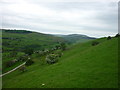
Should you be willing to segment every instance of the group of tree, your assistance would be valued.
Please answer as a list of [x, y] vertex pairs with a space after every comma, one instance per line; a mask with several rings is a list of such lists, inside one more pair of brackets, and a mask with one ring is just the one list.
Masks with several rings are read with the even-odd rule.
[[62, 51], [66, 50], [66, 44], [62, 42], [63, 43], [59, 43], [59, 45], [57, 45], [50, 49], [39, 50], [34, 52], [35, 53], [39, 54], [40, 56], [47, 55], [54, 52], [54, 51], [58, 50], [62, 50]]
[[112, 39], [112, 37], [110, 36], [108, 36], [107, 39], [108, 40]]
[[19, 61], [24, 61], [28, 60], [29, 57], [26, 53], [25, 55], [20, 56], [16, 59]]
[[29, 66], [33, 64], [35, 62], [29, 57], [25, 64], [27, 66]]
[[22, 66], [18, 69], [22, 72], [28, 71], [27, 70], [26, 66], [29, 66], [33, 64], [34, 62], [29, 56], [25, 64], [25, 65]]
[[[99, 42], [97, 41], [93, 41], [92, 44], [92, 46], [95, 46], [99, 44]], [[119, 33], [114, 36], [115, 38], [120, 37], [120, 34]], [[107, 40], [111, 40], [112, 38], [113, 37], [109, 36], [108, 35]]]
[[46, 56], [46, 62], [49, 64], [53, 64], [57, 62], [58, 62], [59, 58], [62, 56], [62, 52], [60, 51], [55, 53], [49, 54]]
[[5, 32], [12, 33], [19, 33], [24, 34], [33, 33], [30, 31], [23, 30], [19, 30], [13, 29], [15, 30], [5, 29], [1, 29]]
[[[16, 59], [12, 60], [6, 62], [6, 67], [10, 67], [17, 63], [18, 62], [26, 62], [26, 66], [28, 66], [32, 64], [33, 64], [33, 62], [30, 58], [30, 55], [29, 57], [26, 53], [25, 55], [20, 56]], [[31, 62], [32, 62], [32, 63], [31, 64]]]
[[118, 35], [117, 33], [115, 37], [120, 37], [120, 36], [119, 32]]
[[[24, 72], [26, 68], [25, 66], [29, 66], [33, 64], [34, 62], [30, 57], [33, 53], [37, 53], [41, 56], [47, 55], [46, 56], [46, 61], [48, 64], [52, 64], [58, 61], [58, 60], [62, 55], [62, 51], [66, 50], [66, 44], [64, 43], [59, 43], [61, 44], [57, 45], [53, 48], [49, 50], [47, 49], [39, 51], [34, 51], [33, 49], [29, 48], [24, 49], [24, 51], [25, 55], [19, 56], [17, 59], [6, 62], [6, 66], [9, 67], [13, 66], [16, 62], [24, 62], [22, 61], [26, 62], [24, 67], [21, 67], [19, 70]], [[12, 56], [15, 56], [16, 55], [16, 51], [15, 54], [14, 52]], [[55, 50], [55, 54], [54, 52]]]
[[10, 67], [14, 65], [17, 61], [16, 58], [15, 60], [7, 61], [6, 63], [6, 67]]

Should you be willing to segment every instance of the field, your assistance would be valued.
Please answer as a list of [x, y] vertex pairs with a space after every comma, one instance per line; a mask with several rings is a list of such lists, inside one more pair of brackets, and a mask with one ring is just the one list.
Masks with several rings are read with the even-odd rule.
[[[15, 62], [17, 63], [11, 66], [12, 67], [7, 67], [7, 63], [9, 63], [9, 61], [15, 60], [19, 58], [24, 55], [25, 55], [25, 52], [23, 52], [27, 49], [33, 49], [33, 51], [43, 50], [50, 49], [54, 47], [60, 43], [60, 42], [64, 42], [68, 44], [69, 42], [69, 40], [65, 40], [64, 38], [55, 36], [55, 35], [46, 34], [34, 32], [23, 30], [9, 30], [3, 29], [1, 34], [2, 36], [2, 57], [3, 55], [2, 59], [3, 63], [2, 64], [2, 72], [4, 73], [14, 68], [18, 65], [19, 65], [24, 62]], [[84, 36], [86, 37], [82, 37], [86, 39], [81, 39], [80, 40], [85, 42], [91, 40], [93, 40], [89, 37], [90, 38], [85, 38], [88, 36]], [[73, 35], [72, 37], [76, 38], [76, 39], [77, 42], [79, 38], [81, 38], [81, 35], [76, 37], [76, 36]], [[75, 39], [73, 40], [70, 41], [75, 41]], [[69, 37], [66, 38], [69, 39]], [[71, 37], [70, 38], [71, 40]]]
[[58, 44], [58, 42], [64, 42], [64, 40], [58, 37], [56, 37], [52, 35], [45, 34], [33, 32], [22, 30], [17, 30], [19, 31], [13, 30], [2, 30], [2, 60], [3, 64], [2, 62], [3, 66], [2, 68], [3, 73], [8, 71], [20, 64], [24, 62], [19, 62], [14, 65], [11, 67], [10, 68], [6, 67], [6, 63], [9, 61], [14, 60], [25, 54], [24, 50], [27, 48], [31, 48], [35, 51], [38, 50], [42, 50], [51, 48]]
[[[68, 47], [68, 49], [63, 52], [63, 56], [61, 57], [57, 63], [53, 64], [50, 65], [45, 63], [44, 60], [45, 56], [41, 57], [34, 54], [30, 57], [36, 62], [32, 65], [27, 67], [27, 71], [22, 73], [18, 70], [15, 71], [3, 77], [3, 88], [118, 88], [118, 38], [113, 38], [109, 40], [106, 39], [108, 38], [101, 38], [95, 40], [84, 43], [77, 44], [72, 46]], [[93, 41], [96, 41], [100, 43], [94, 46], [91, 45]]]

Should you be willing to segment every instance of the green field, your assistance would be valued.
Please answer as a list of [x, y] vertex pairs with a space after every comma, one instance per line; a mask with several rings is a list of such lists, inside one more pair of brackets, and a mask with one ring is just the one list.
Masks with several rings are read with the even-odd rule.
[[[53, 35], [40, 33], [34, 32], [23, 30], [9, 30], [3, 29], [1, 30], [2, 32], [1, 31], [2, 39], [2, 72], [4, 73], [14, 68], [18, 65], [19, 65], [24, 62], [17, 62], [13, 65], [10, 67], [6, 67], [6, 64], [10, 61], [17, 59], [22, 56], [26, 54], [25, 53], [24, 50], [28, 48], [32, 48], [34, 51], [43, 50], [50, 49], [54, 47], [60, 43], [58, 42], [64, 42], [69, 43], [69, 41], [78, 41], [85, 42], [93, 39], [90, 39], [86, 36], [84, 36], [88, 38], [84, 39], [80, 39], [81, 37], [81, 35], [76, 37], [76, 36], [73, 35], [73, 36], [69, 38], [70, 37], [67, 37], [67, 41], [63, 38]], [[73, 38], [74, 36], [74, 40], [70, 38]]]
[[51, 48], [58, 44], [58, 42], [64, 42], [64, 39], [51, 35], [47, 34], [45, 34], [34, 32], [22, 30], [1, 30], [2, 32], [2, 71], [3, 73], [8, 71], [12, 69], [23, 62], [18, 62], [14, 65], [11, 67], [10, 68], [6, 67], [6, 63], [9, 61], [16, 59], [21, 56], [25, 54], [24, 51], [27, 48], [32, 48], [34, 51], [47, 49]]
[[3, 77], [3, 88], [118, 88], [118, 38], [113, 38], [110, 40], [105, 39], [107, 38], [103, 38], [99, 39], [93, 40], [99, 42], [99, 44], [95, 46], [92, 46], [92, 41], [91, 41], [84, 43], [77, 44], [70, 47], [65, 51], [63, 52], [63, 56], [61, 57], [57, 63], [49, 65], [45, 63], [44, 62], [44, 56], [42, 57], [37, 56], [33, 54], [32, 57], [32, 58], [35, 62], [34, 64], [28, 67], [26, 72], [22, 73], [18, 70], [15, 71]]

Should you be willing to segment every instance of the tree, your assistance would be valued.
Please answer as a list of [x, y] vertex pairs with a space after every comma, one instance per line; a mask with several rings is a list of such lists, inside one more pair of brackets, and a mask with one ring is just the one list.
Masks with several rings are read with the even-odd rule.
[[28, 56], [20, 56], [20, 58], [19, 56], [17, 60], [20, 61], [24, 61], [28, 60]]
[[61, 51], [57, 51], [55, 54], [59, 57], [61, 57], [63, 53]]
[[92, 46], [98, 45], [99, 43], [100, 42], [94, 41], [93, 43], [92, 41]]
[[115, 37], [120, 37], [120, 36], [119, 32], [118, 35], [117, 33]]
[[25, 72], [26, 71], [26, 67], [24, 66], [22, 66], [18, 69], [22, 72]]
[[62, 42], [60, 45], [60, 46], [63, 51], [66, 50], [66, 44]]
[[25, 64], [27, 66], [29, 66], [33, 64], [35, 62], [33, 60], [29, 58]]
[[107, 40], [113, 39], [109, 36], [108, 35]]
[[51, 54], [46, 56], [46, 61], [48, 64], [52, 64], [58, 61], [57, 55], [55, 54]]
[[60, 45], [56, 45], [55, 47], [57, 49], [55, 50], [60, 49]]
[[16, 60], [10, 60], [12, 61], [7, 61], [6, 63], [6, 67], [10, 67], [16, 63]]

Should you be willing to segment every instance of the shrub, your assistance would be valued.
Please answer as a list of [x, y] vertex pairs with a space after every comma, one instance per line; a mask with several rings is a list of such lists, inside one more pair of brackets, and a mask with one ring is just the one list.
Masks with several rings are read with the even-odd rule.
[[60, 47], [63, 51], [66, 50], [66, 44], [62, 42], [60, 45]]
[[49, 53], [50, 51], [46, 49], [45, 51], [44, 49], [43, 55], [45, 55]]
[[29, 60], [26, 60], [28, 61], [24, 64], [27, 66], [29, 66], [33, 64], [35, 62], [29, 58]]
[[92, 41], [92, 46], [98, 45], [99, 43], [100, 42], [94, 41], [93, 43]]
[[24, 61], [28, 60], [28, 56], [21, 56], [16, 60], [20, 61]]
[[115, 37], [120, 37], [120, 36], [119, 32], [118, 35], [117, 33]]
[[56, 55], [59, 57], [63, 56], [62, 55], [62, 53], [63, 52], [60, 51], [56, 52]]
[[55, 54], [51, 54], [46, 56], [46, 60], [48, 64], [52, 64], [58, 61], [58, 56]]
[[44, 52], [42, 51], [38, 51], [38, 53], [40, 56], [44, 55]]
[[24, 66], [22, 66], [18, 69], [22, 72], [25, 72], [26, 71], [26, 67]]
[[56, 45], [55, 47], [57, 49], [55, 50], [60, 49], [60, 45]]
[[13, 60], [6, 62], [6, 67], [10, 67], [16, 63], [16, 60]]
[[113, 39], [109, 36], [108, 35], [107, 40]]

